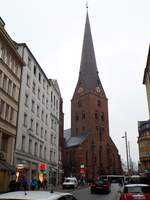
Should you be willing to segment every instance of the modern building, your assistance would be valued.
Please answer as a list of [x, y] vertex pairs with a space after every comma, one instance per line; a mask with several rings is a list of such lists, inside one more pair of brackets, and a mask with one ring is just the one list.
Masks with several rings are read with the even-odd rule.
[[4, 21], [0, 17], [0, 192], [8, 190], [8, 184], [10, 180], [10, 176], [13, 171], [15, 172], [15, 168], [13, 166], [13, 157], [14, 153], [17, 129], [17, 121], [18, 111], [19, 97], [21, 81], [21, 73], [24, 63], [20, 55], [18, 54], [16, 45], [15, 44], [5, 29], [5, 25]]
[[90, 25], [88, 13], [87, 11], [82, 52], [79, 75], [77, 83], [71, 102], [71, 129], [64, 132], [67, 136], [65, 142], [65, 157], [64, 164], [65, 168], [64, 170], [65, 176], [75, 176], [81, 178], [94, 179], [101, 175], [108, 174], [122, 174], [122, 170], [120, 156], [116, 146], [112, 140], [109, 134], [108, 104], [108, 100], [105, 93], [104, 89], [100, 80], [96, 62], [94, 49]]
[[146, 87], [147, 101], [148, 103], [149, 119], [144, 121], [139, 121], [138, 124], [138, 130], [139, 134], [138, 139], [139, 155], [139, 159], [140, 163], [139, 162], [140, 169], [138, 169], [142, 172], [150, 172], [150, 49], [149, 49], [146, 66], [144, 73], [143, 81], [143, 85], [144, 83]]
[[19, 112], [18, 120], [17, 135], [15, 155], [15, 162], [17, 173], [18, 178], [23, 174], [30, 180], [34, 177], [39, 178], [41, 181], [45, 178], [47, 178], [49, 183], [54, 182], [52, 183], [57, 184], [59, 171], [59, 126], [60, 106], [61, 96], [59, 88], [57, 81], [52, 79], [48, 79], [44, 72], [40, 66], [36, 59], [28, 47], [25, 43], [20, 43], [22, 44], [18, 44], [18, 51], [21, 56], [26, 64], [26, 65], [23, 69], [22, 74], [21, 91], [20, 95]]

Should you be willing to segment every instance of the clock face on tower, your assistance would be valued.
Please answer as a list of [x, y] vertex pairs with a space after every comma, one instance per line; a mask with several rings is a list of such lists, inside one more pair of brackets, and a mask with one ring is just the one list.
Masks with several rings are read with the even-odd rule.
[[99, 93], [101, 92], [100, 86], [99, 88], [97, 85], [96, 90], [96, 92]]
[[83, 88], [81, 87], [79, 87], [78, 92], [79, 93], [83, 92]]

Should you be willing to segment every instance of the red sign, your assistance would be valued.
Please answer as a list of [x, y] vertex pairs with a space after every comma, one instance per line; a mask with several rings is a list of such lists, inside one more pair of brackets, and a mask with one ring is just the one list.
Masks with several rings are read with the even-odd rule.
[[39, 171], [45, 171], [46, 169], [46, 164], [40, 164], [38, 168]]

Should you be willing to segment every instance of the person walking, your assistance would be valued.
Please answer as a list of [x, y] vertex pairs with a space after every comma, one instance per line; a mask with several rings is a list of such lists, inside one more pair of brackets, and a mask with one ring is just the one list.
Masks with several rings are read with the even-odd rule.
[[37, 181], [35, 177], [31, 180], [31, 190], [34, 190], [32, 191], [36, 190], [37, 185]]
[[41, 180], [39, 178], [37, 181], [37, 189], [40, 190], [42, 185]]
[[47, 179], [45, 177], [42, 182], [43, 190], [47, 190]]

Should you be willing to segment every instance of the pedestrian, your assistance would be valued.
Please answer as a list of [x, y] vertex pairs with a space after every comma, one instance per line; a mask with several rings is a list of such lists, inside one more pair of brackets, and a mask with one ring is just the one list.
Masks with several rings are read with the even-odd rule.
[[42, 182], [43, 190], [47, 190], [47, 179], [45, 177]]
[[14, 179], [12, 179], [9, 184], [9, 191], [11, 192], [16, 190], [16, 180]]
[[40, 190], [41, 188], [42, 183], [41, 182], [39, 178], [37, 181], [37, 189]]
[[21, 183], [24, 191], [28, 190], [28, 183], [26, 177], [25, 179], [25, 175], [24, 177], [23, 175]]
[[37, 185], [37, 181], [35, 177], [33, 179], [32, 177], [31, 184], [31, 190], [34, 190], [32, 191], [36, 190]]

